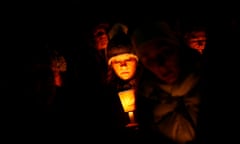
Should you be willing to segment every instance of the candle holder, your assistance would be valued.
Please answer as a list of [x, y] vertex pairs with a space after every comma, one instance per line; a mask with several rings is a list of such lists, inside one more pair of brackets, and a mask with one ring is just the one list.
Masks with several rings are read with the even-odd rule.
[[134, 112], [136, 108], [135, 103], [135, 91], [134, 89], [130, 89], [128, 90], [122, 91], [118, 93], [118, 95], [119, 97], [125, 113], [126, 111], [128, 114], [128, 118], [129, 116], [130, 122], [125, 126], [128, 127], [134, 127], [138, 126], [138, 124], [135, 120]]
[[128, 114], [130, 121], [131, 122], [127, 124], [126, 127], [137, 127], [138, 125], [138, 124], [135, 120], [134, 112], [131, 111], [131, 113], [129, 110]]

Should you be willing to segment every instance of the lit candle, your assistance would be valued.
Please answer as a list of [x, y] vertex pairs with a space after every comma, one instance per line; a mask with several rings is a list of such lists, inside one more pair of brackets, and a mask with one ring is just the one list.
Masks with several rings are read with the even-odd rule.
[[128, 112], [129, 120], [130, 118], [130, 123], [127, 124], [126, 127], [134, 127], [138, 126], [138, 123], [135, 121], [134, 112]]
[[121, 101], [122, 107], [123, 105], [124, 112], [127, 112], [130, 120], [130, 123], [125, 126], [128, 127], [134, 127], [138, 125], [135, 121], [134, 113], [135, 109], [135, 93], [134, 89], [129, 89], [131, 90], [122, 91], [118, 93], [119, 96]]
[[132, 112], [128, 112], [128, 115], [130, 119], [130, 123], [135, 123], [134, 113]]
[[121, 103], [125, 112], [133, 112], [135, 109], [135, 96], [134, 89], [129, 89], [131, 90], [122, 91], [118, 93], [118, 94], [120, 98]]

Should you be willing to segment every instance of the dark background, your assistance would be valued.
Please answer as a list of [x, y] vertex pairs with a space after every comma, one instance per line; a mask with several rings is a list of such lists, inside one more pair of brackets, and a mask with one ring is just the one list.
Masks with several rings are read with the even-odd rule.
[[[80, 47], [82, 42], [86, 37], [86, 33], [92, 25], [99, 21], [121, 21], [133, 28], [137, 25], [149, 20], [158, 19], [166, 19], [173, 23], [179, 22], [184, 23], [195, 21], [201, 22], [206, 24], [210, 31], [211, 47], [208, 51], [209, 71], [213, 68], [219, 75], [228, 76], [233, 76], [231, 72], [236, 72], [236, 68], [238, 64], [238, 51], [237, 46], [239, 26], [239, 17], [237, 4], [228, 2], [221, 3], [219, 2], [215, 5], [211, 5], [207, 2], [200, 2], [192, 3], [155, 1], [154, 3], [150, 1], [135, 2], [125, 1], [112, 1], [108, 2], [100, 1], [70, 1], [66, 2], [50, 1], [35, 1], [33, 2], [25, 1], [19, 2], [5, 2], [3, 5], [1, 21], [2, 19], [2, 40], [3, 42], [2, 55], [3, 68], [3, 79], [6, 80], [6, 84], [9, 89], [5, 89], [10, 94], [17, 91], [21, 94], [22, 87], [29, 72], [30, 65], [32, 64], [32, 58], [40, 50], [46, 47], [46, 43], [52, 43], [70, 48], [77, 47], [81, 48], [83, 54], [84, 52], [84, 47]], [[230, 83], [233, 78], [229, 78], [227, 83]], [[13, 85], [16, 91], [11, 90]], [[223, 69], [226, 70], [223, 74]]]
[[207, 104], [209, 107], [208, 113], [210, 113], [206, 119], [211, 119], [211, 124], [209, 131], [218, 136], [213, 138], [226, 138], [229, 132], [234, 132], [233, 128], [237, 129], [238, 123], [236, 117], [239, 107], [238, 99], [239, 95], [239, 88], [238, 84], [239, 80], [239, 50], [238, 37], [239, 26], [238, 5], [233, 3], [223, 3], [217, 2], [210, 6], [210, 2], [182, 3], [181, 1], [169, 3], [157, 1], [153, 3], [146, 1], [141, 2], [137, 1], [133, 2], [129, 1], [112, 1], [108, 2], [98, 1], [83, 1], [79, 2], [75, 1], [61, 2], [55, 1], [38, 1], [30, 2], [23, 1], [19, 2], [8, 2], [3, 5], [2, 14], [3, 43], [2, 54], [3, 71], [2, 78], [4, 87], [1, 95], [2, 111], [7, 114], [7, 119], [17, 118], [19, 120], [32, 115], [22, 116], [22, 107], [26, 108], [31, 102], [31, 97], [28, 93], [28, 81], [31, 71], [34, 54], [46, 46], [46, 43], [54, 43], [60, 45], [72, 47], [77, 47], [91, 25], [100, 20], [111, 21], [122, 21], [127, 23], [133, 27], [142, 22], [158, 18], [163, 18], [173, 22], [180, 19], [184, 21], [202, 21], [207, 24], [210, 31], [211, 47], [207, 52], [206, 77], [206, 94], [209, 98]]

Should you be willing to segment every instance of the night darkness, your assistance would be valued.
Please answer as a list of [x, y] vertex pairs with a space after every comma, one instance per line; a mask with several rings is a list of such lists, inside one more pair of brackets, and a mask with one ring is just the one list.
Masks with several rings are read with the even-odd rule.
[[[204, 20], [200, 22], [204, 22], [210, 30], [209, 39], [211, 40], [210, 45], [213, 47], [207, 51], [206, 57], [207, 61], [206, 68], [206, 77], [205, 81], [206, 85], [206, 96], [210, 97], [206, 104], [209, 108], [207, 116], [210, 120], [211, 125], [208, 133], [217, 133], [217, 137], [211, 137], [216, 142], [218, 137], [227, 137], [225, 133], [219, 132], [223, 129], [229, 133], [229, 128], [235, 128], [235, 117], [239, 104], [236, 104], [235, 98], [239, 97], [239, 85], [234, 83], [239, 81], [239, 62], [238, 41], [239, 19], [238, 12], [234, 5], [212, 8], [206, 3], [196, 6], [194, 3], [191, 7], [186, 5], [179, 6], [180, 2], [173, 5], [163, 3], [158, 5], [154, 3], [143, 3], [134, 4], [129, 2], [113, 1], [109, 3], [95, 2], [89, 2], [90, 4], [75, 1], [67, 2], [40, 2], [20, 2], [13, 4], [7, 4], [3, 19], [6, 48], [2, 48], [4, 55], [3, 61], [5, 67], [3, 77], [6, 82], [7, 87], [1, 95], [3, 95], [3, 110], [8, 116], [9, 112], [15, 118], [19, 118], [15, 123], [18, 127], [20, 122], [30, 116], [31, 118], [26, 121], [30, 122], [34, 114], [28, 108], [34, 105], [32, 102], [31, 91], [29, 87], [32, 75], [32, 69], [34, 66], [35, 58], [41, 56], [40, 50], [47, 48], [47, 44], [63, 47], [70, 47], [66, 50], [70, 55], [75, 53], [76, 49], [81, 48], [83, 57], [85, 51], [81, 40], [85, 40], [87, 32], [91, 26], [100, 21], [117, 22], [123, 22], [134, 28], [138, 23], [159, 19], [166, 19], [174, 24], [178, 19], [186, 22]], [[233, 110], [235, 114], [230, 114]], [[216, 123], [221, 123], [220, 126]]]

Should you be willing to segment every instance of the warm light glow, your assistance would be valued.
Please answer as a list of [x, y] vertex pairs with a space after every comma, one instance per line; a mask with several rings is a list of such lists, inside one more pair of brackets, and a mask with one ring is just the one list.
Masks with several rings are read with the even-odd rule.
[[206, 36], [206, 32], [204, 31], [195, 31], [191, 33], [186, 36], [188, 46], [193, 49], [197, 50], [198, 52], [202, 54], [204, 49], [205, 49], [206, 45], [207, 38]]
[[119, 97], [120, 97], [121, 103], [125, 112], [133, 112], [135, 109], [135, 93], [134, 89], [129, 89], [131, 90], [122, 91], [118, 93]]
[[[67, 70], [67, 64], [66, 59], [62, 56], [55, 56], [51, 58], [51, 68], [52, 72], [66, 72]], [[56, 51], [55, 53], [57, 53]]]
[[135, 108], [135, 93], [134, 89], [130, 89], [128, 90], [119, 92], [118, 94], [120, 98], [124, 111], [124, 112], [128, 112], [129, 120], [130, 118], [130, 123], [127, 124], [126, 127], [134, 127], [138, 126], [138, 124], [135, 120], [134, 114]]
[[128, 112], [128, 115], [130, 119], [130, 123], [134, 123], [135, 122], [134, 113], [135, 112]]
[[123, 80], [127, 80], [133, 77], [136, 71], [137, 63], [137, 58], [136, 56], [132, 54], [124, 53], [125, 54], [121, 54], [113, 57], [109, 60], [109, 64], [111, 64], [113, 68], [114, 71], [119, 78]]
[[54, 73], [54, 85], [59, 87], [62, 86], [62, 80], [61, 76], [59, 72], [55, 72], [57, 73]]
[[134, 112], [128, 112], [129, 120], [130, 118], [130, 123], [127, 124], [126, 127], [137, 127], [138, 125], [139, 124], [135, 121]]

